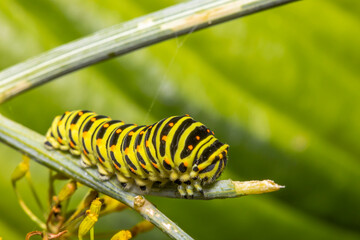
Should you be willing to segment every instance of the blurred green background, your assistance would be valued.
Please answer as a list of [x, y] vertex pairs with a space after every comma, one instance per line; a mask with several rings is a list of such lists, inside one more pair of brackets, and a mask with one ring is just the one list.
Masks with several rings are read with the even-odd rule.
[[[182, 37], [164, 42], [76, 72], [29, 91], [3, 104], [0, 108], [2, 114], [44, 135], [53, 118], [66, 110], [87, 109], [129, 122], [147, 124], [169, 116], [187, 113], [214, 130], [217, 137], [230, 145], [230, 158], [222, 179], [250, 180], [271, 179], [287, 187], [275, 193], [226, 200], [196, 201], [148, 197], [156, 206], [187, 232], [196, 239], [360, 239], [360, 83], [360, 1], [347, 0], [337, 1], [315, 0], [298, 2], [242, 18]], [[55, 47], [102, 29], [180, 2], [176, 1], [88, 0], [0, 0], [0, 69], [4, 69]], [[0, 236], [4, 239], [24, 239], [27, 232], [39, 229], [21, 210], [10, 185], [10, 173], [21, 160], [21, 155], [3, 144], [0, 144]], [[137, 213], [128, 210], [101, 219], [94, 231], [103, 232], [128, 228], [142, 219]], [[39, 194], [46, 200], [47, 169], [32, 161], [32, 174]], [[136, 239], [169, 239], [161, 231], [155, 230]], [[18, 185], [30, 205], [35, 207], [26, 184], [22, 183]]]

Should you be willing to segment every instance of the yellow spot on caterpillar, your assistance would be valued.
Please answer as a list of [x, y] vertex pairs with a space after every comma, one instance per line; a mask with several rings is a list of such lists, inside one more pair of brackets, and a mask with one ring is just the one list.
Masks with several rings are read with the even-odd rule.
[[109, 126], [109, 124], [107, 123], [103, 125], [104, 128], [108, 128]]
[[62, 121], [59, 121], [57, 125], [58, 126], [60, 126], [62, 123]]
[[223, 158], [223, 154], [220, 154], [219, 157], [221, 160]]
[[166, 141], [167, 137], [166, 135], [163, 135], [162, 138], [163, 141]]
[[143, 135], [144, 133], [144, 131], [142, 131], [141, 130], [140, 135]]
[[172, 127], [174, 126], [174, 122], [173, 124], [172, 122], [168, 124], [171, 128]]
[[100, 146], [99, 145], [101, 144], [102, 140], [103, 139], [99, 138], [96, 140], [96, 145]]
[[134, 134], [133, 130], [132, 132], [131, 130], [128, 135], [131, 136]]
[[116, 148], [116, 145], [112, 145], [110, 148], [112, 152], [113, 151], [114, 152]]
[[188, 148], [190, 151], [193, 150], [193, 146], [192, 145], [188, 145]]
[[59, 137], [58, 137], [57, 141], [62, 144], [63, 140]]
[[82, 111], [78, 113], [79, 116], [83, 115], [83, 112]]
[[97, 121], [96, 120], [95, 116], [94, 118], [91, 118], [92, 123], [93, 122]]
[[118, 134], [122, 132], [122, 129], [117, 129], [116, 132]]
[[71, 111], [66, 111], [65, 114], [69, 114], [70, 112]]
[[146, 147], [149, 147], [149, 143], [150, 142], [146, 141]]
[[140, 149], [140, 145], [137, 145], [136, 149], [139, 153]]
[[86, 131], [84, 131], [83, 134], [83, 138], [86, 138], [88, 132]]
[[98, 156], [98, 160], [102, 163], [103, 163], [102, 159], [99, 157]]
[[129, 148], [126, 148], [124, 152], [125, 152], [126, 156], [128, 154], [129, 150]]
[[200, 136], [196, 136], [196, 139], [199, 140], [200, 140]]
[[71, 124], [70, 126], [70, 130], [74, 130], [75, 126], [75, 124]]

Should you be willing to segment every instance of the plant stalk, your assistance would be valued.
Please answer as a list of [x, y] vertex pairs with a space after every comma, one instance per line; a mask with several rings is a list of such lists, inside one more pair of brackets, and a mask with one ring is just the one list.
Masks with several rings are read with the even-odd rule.
[[147, 46], [202, 29], [237, 18], [287, 3], [297, 1], [295, 0], [194, 0], [170, 7], [100, 31], [88, 36], [61, 46], [4, 70], [0, 74], [0, 103], [5, 101], [27, 90], [66, 74], [96, 63], [116, 57], [146, 46]]

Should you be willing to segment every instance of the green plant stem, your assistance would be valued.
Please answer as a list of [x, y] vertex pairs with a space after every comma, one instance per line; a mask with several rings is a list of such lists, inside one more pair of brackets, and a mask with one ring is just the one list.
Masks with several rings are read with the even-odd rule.
[[94, 227], [90, 229], [90, 240], [94, 240]]
[[32, 180], [30, 172], [28, 172], [25, 176], [25, 177], [27, 181], [31, 192], [41, 212], [42, 212], [45, 218], [46, 214], [46, 213], [43, 207], [39, 197], [36, 191], [33, 183]]
[[142, 17], [99, 31], [94, 34], [61, 46], [0, 72], [0, 103], [20, 93], [65, 74], [85, 67], [135, 50], [150, 45], [175, 37], [192, 32], [227, 21], [287, 3], [292, 2], [297, 0], [194, 0], [186, 3], [182, 3]]

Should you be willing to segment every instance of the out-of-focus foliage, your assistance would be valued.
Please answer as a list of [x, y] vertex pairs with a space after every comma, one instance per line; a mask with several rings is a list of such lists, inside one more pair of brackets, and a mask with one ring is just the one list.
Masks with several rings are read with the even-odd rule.
[[[360, 107], [360, 17], [360, 2], [351, 0], [334, 1], [317, 0], [299, 2], [263, 12], [169, 41], [76, 72], [21, 95], [1, 106], [1, 113], [41, 133], [45, 133], [53, 117], [66, 110], [87, 109], [129, 122], [145, 124], [173, 115], [188, 113], [214, 130], [218, 138], [231, 145], [229, 163], [222, 178], [230, 178], [239, 180], [272, 179], [281, 184], [286, 185], [286, 189], [271, 194], [224, 200], [203, 201], [151, 198], [160, 210], [196, 239], [354, 239], [360, 238]], [[0, 5], [0, 70], [50, 49], [101, 29], [152, 12], [180, 1], [42, 0], [1, 0]], [[10, 185], [11, 172], [21, 159], [20, 155], [6, 146], [0, 145], [0, 160], [0, 236], [4, 239], [23, 239], [26, 233], [37, 229], [21, 210]], [[141, 219], [135, 212], [127, 211], [101, 219], [96, 233], [129, 228]], [[32, 170], [39, 193], [46, 199], [47, 170], [33, 162]], [[168, 239], [159, 230], [138, 236], [138, 239]], [[24, 184], [19, 184], [30, 204], [34, 202]]]

